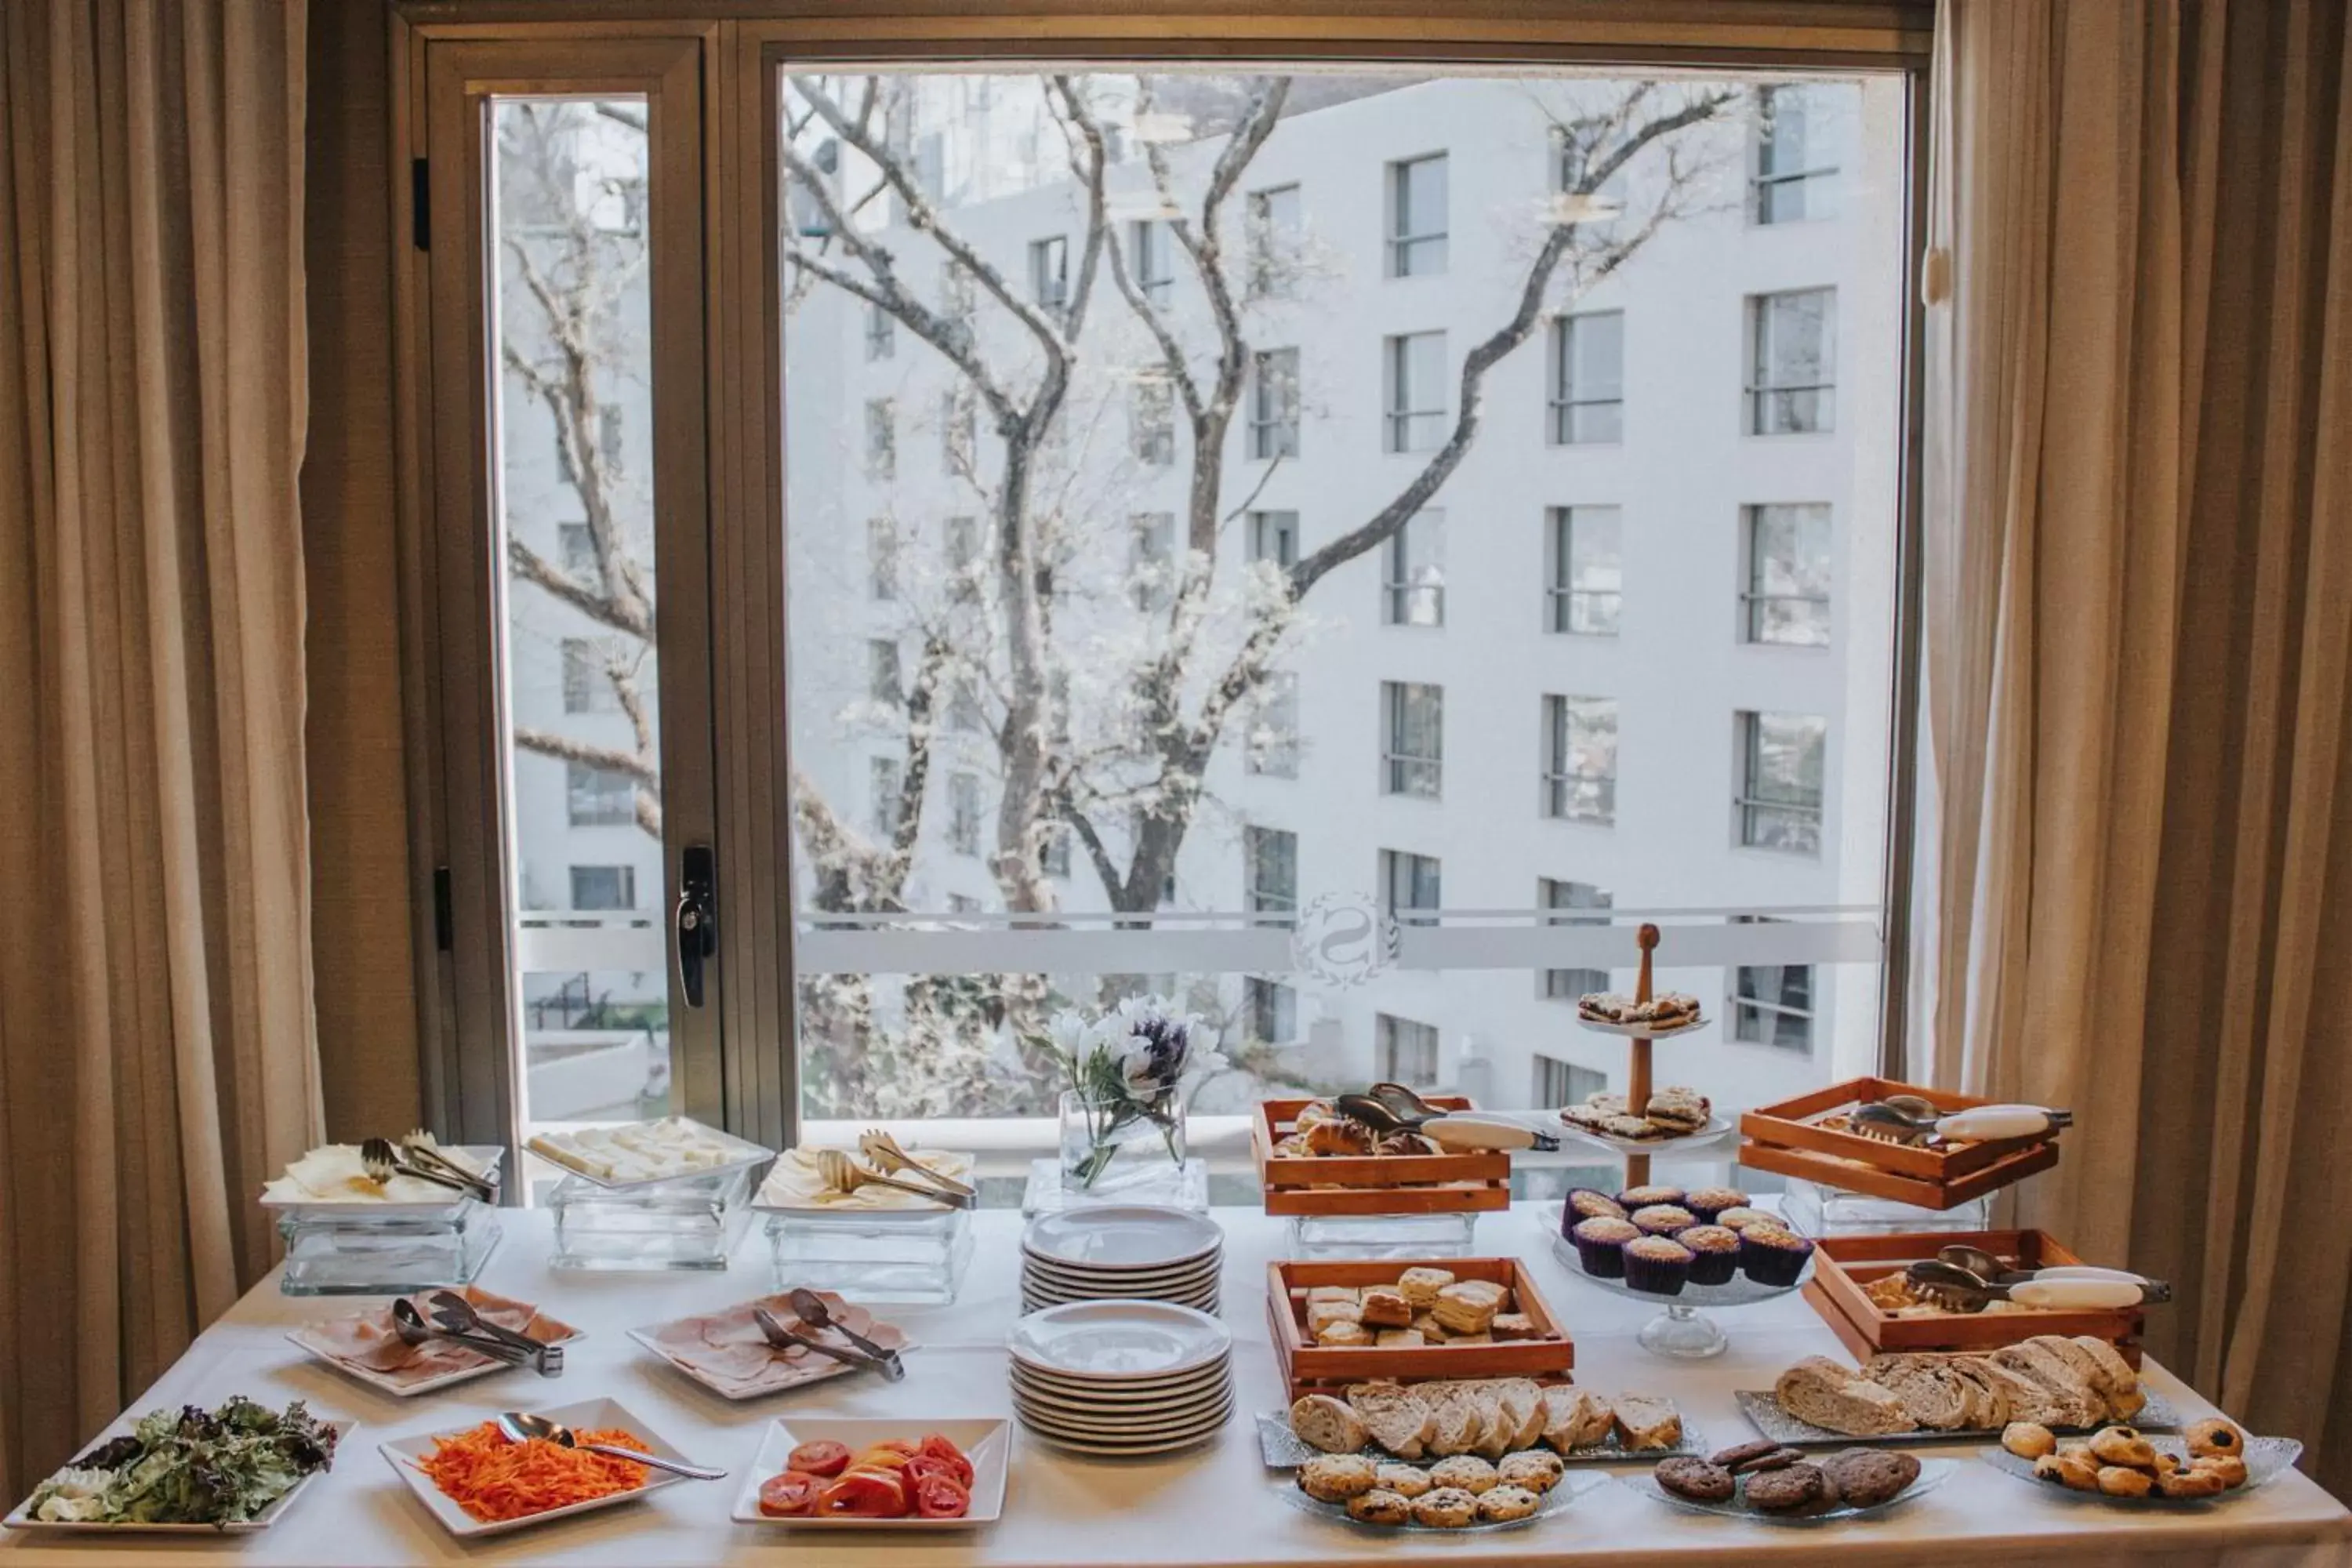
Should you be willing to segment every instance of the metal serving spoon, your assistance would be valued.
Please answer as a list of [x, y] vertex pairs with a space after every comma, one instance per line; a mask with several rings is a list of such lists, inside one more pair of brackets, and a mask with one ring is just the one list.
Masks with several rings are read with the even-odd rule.
[[961, 1195], [878, 1174], [860, 1165], [842, 1150], [822, 1149], [815, 1152], [814, 1158], [820, 1176], [832, 1190], [846, 1194], [853, 1194], [864, 1185], [877, 1184], [901, 1191], [951, 1207], [976, 1208], [975, 1196]]
[[[409, 1298], [395, 1298], [391, 1310], [397, 1337], [410, 1347], [420, 1347], [435, 1340], [460, 1344], [467, 1349], [510, 1366], [532, 1365], [531, 1358], [515, 1347], [496, 1340], [481, 1339], [456, 1331], [429, 1325]], [[533, 1367], [544, 1375], [555, 1375], [542, 1368]], [[555, 1368], [560, 1372], [561, 1363], [559, 1351]]]
[[1560, 1145], [1556, 1136], [1501, 1118], [1460, 1112], [1442, 1112], [1430, 1117], [1402, 1117], [1381, 1100], [1363, 1094], [1343, 1094], [1333, 1102], [1340, 1114], [1380, 1134], [1409, 1131], [1429, 1138], [1454, 1152], [1506, 1151], [1516, 1149], [1555, 1150]]
[[753, 1307], [755, 1323], [771, 1344], [782, 1349], [798, 1348], [814, 1352], [855, 1367], [880, 1372], [887, 1381], [898, 1381], [904, 1376], [904, 1368], [894, 1356], [887, 1363], [857, 1351], [828, 1343], [811, 1336], [794, 1332], [763, 1307]]
[[1428, 1120], [1449, 1114], [1444, 1109], [1433, 1105], [1408, 1086], [1392, 1082], [1381, 1082], [1371, 1085], [1365, 1094], [1403, 1117]]
[[438, 1170], [467, 1184], [484, 1202], [496, 1202], [496, 1184], [490, 1179], [461, 1164], [441, 1151], [423, 1130], [417, 1129], [404, 1135], [395, 1145], [396, 1153], [404, 1155], [410, 1163], [432, 1170]]
[[2011, 1269], [2004, 1260], [1985, 1249], [1964, 1243], [1947, 1244], [1938, 1250], [1938, 1259], [1967, 1269], [1995, 1286], [2013, 1286], [2035, 1280], [2091, 1279], [2126, 1282], [2140, 1286], [2146, 1304], [2163, 1304], [2173, 1300], [2171, 1284], [2130, 1271], [2086, 1265], [2051, 1266], [2034, 1269]]
[[975, 1188], [931, 1170], [914, 1159], [887, 1132], [877, 1129], [868, 1129], [859, 1136], [859, 1149], [877, 1168], [903, 1173], [919, 1182], [934, 1184], [943, 1191], [963, 1197], [976, 1197]]
[[402, 1161], [393, 1142], [382, 1137], [370, 1137], [361, 1144], [362, 1163], [370, 1178], [380, 1183], [389, 1183], [395, 1174], [410, 1176], [488, 1200], [488, 1184], [446, 1174]]
[[508, 1440], [520, 1443], [537, 1437], [562, 1447], [619, 1458], [694, 1479], [713, 1480], [726, 1478], [726, 1469], [700, 1467], [617, 1446], [581, 1441], [570, 1427], [538, 1415], [509, 1411], [497, 1416], [497, 1425]]
[[2121, 1309], [2145, 1303], [2145, 1287], [2130, 1280], [2091, 1279], [2028, 1279], [2013, 1285], [1995, 1283], [1966, 1268], [1939, 1258], [1912, 1263], [1906, 1270], [1906, 1278], [1926, 1295], [1948, 1310], [1968, 1312], [1980, 1311], [1993, 1300], [2010, 1300], [2030, 1308], [2068, 1310]]
[[426, 1298], [434, 1310], [435, 1320], [445, 1327], [477, 1335], [506, 1345], [530, 1359], [530, 1363], [544, 1376], [560, 1376], [563, 1369], [563, 1351], [560, 1345], [548, 1344], [481, 1318], [474, 1305], [462, 1295], [444, 1289]]

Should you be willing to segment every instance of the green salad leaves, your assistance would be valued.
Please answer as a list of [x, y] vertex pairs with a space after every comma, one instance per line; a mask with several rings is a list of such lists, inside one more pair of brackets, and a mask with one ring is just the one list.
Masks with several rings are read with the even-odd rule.
[[197, 1405], [152, 1413], [139, 1420], [132, 1433], [110, 1440], [45, 1481], [29, 1500], [28, 1514], [44, 1521], [112, 1524], [230, 1524], [249, 1521], [310, 1474], [331, 1466], [338, 1435], [332, 1426], [315, 1419], [299, 1399], [279, 1412], [237, 1395], [210, 1412]]

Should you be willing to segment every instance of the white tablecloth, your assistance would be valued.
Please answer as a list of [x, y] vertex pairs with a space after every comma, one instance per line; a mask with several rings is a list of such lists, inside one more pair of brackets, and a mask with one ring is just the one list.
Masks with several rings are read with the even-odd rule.
[[[185, 1564], [394, 1564], [463, 1562], [635, 1565], [750, 1563], [788, 1551], [796, 1568], [914, 1568], [971, 1564], [1342, 1564], [1420, 1555], [1455, 1563], [1811, 1559], [1832, 1550], [1842, 1562], [2200, 1562], [2352, 1564], [2352, 1513], [2300, 1474], [2205, 1511], [2136, 1513], [2052, 1494], [1979, 1462], [1968, 1446], [1932, 1449], [1965, 1461], [1942, 1488], [1881, 1518], [1803, 1529], [1683, 1514], [1612, 1481], [1528, 1531], [1465, 1536], [1382, 1535], [1308, 1517], [1283, 1504], [1258, 1457], [1254, 1414], [1283, 1404], [1264, 1313], [1265, 1268], [1282, 1246], [1281, 1222], [1237, 1208], [1215, 1211], [1227, 1234], [1223, 1315], [1235, 1334], [1236, 1414], [1218, 1442], [1169, 1460], [1088, 1463], [1018, 1436], [1003, 1520], [954, 1537], [772, 1530], [730, 1522], [733, 1493], [769, 1416], [783, 1412], [927, 1418], [1011, 1414], [1001, 1340], [1017, 1310], [1018, 1215], [980, 1214], [974, 1261], [961, 1300], [951, 1308], [884, 1308], [923, 1342], [900, 1385], [856, 1375], [739, 1406], [715, 1397], [645, 1352], [622, 1331], [768, 1290], [766, 1241], [755, 1227], [726, 1275], [555, 1274], [547, 1268], [547, 1215], [515, 1212], [481, 1284], [543, 1305], [587, 1331], [559, 1382], [506, 1371], [421, 1400], [386, 1397], [308, 1358], [283, 1337], [292, 1325], [353, 1309], [350, 1300], [287, 1299], [265, 1279], [140, 1398], [136, 1410], [246, 1394], [273, 1404], [296, 1396], [362, 1424], [335, 1464], [276, 1529], [243, 1539], [68, 1541], [11, 1533], [0, 1549], [6, 1568], [159, 1560]], [[677, 1486], [640, 1502], [466, 1547], [442, 1531], [375, 1451], [378, 1441], [460, 1426], [506, 1406], [555, 1404], [614, 1394], [692, 1457], [736, 1470], [726, 1483]], [[1715, 1361], [1674, 1363], [1650, 1356], [1633, 1336], [1653, 1308], [1572, 1279], [1548, 1247], [1556, 1205], [1525, 1205], [1481, 1220], [1478, 1252], [1523, 1258], [1577, 1339], [1577, 1379], [1603, 1391], [1639, 1390], [1669, 1394], [1710, 1440], [1727, 1445], [1751, 1436], [1731, 1399], [1806, 1353], [1842, 1354], [1830, 1332], [1796, 1295], [1721, 1314], [1732, 1348]], [[2210, 1407], [2153, 1364], [2151, 1382], [2186, 1413]]]

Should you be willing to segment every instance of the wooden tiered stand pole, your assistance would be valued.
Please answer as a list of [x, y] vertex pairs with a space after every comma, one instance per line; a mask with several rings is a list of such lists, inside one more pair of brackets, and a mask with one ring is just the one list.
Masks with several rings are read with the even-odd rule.
[[[1652, 1039], [1645, 1036], [1630, 1039], [1630, 1067], [1626, 1101], [1626, 1114], [1637, 1117], [1643, 1115], [1653, 1092]], [[1634, 996], [1636, 1003], [1646, 1003], [1653, 999], [1653, 955], [1662, 937], [1658, 926], [1644, 922], [1636, 932], [1641, 956]], [[1626, 1184], [1630, 1189], [1649, 1184], [1652, 1160], [1648, 1154], [1628, 1154], [1625, 1161]]]

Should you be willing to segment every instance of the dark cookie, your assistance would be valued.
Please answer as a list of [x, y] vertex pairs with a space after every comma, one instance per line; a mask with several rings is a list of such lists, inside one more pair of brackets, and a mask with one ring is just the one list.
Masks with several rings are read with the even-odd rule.
[[1786, 1468], [1804, 1460], [1806, 1456], [1803, 1450], [1791, 1447], [1776, 1447], [1768, 1452], [1731, 1467], [1736, 1474], [1748, 1475]]
[[1779, 1469], [1750, 1476], [1746, 1482], [1746, 1500], [1749, 1505], [1763, 1511], [1779, 1512], [1792, 1511], [1818, 1502], [1824, 1493], [1824, 1473], [1811, 1463], [1799, 1463]]
[[1908, 1454], [1864, 1448], [1848, 1449], [1822, 1461], [1821, 1467], [1835, 1483], [1846, 1505], [1866, 1509], [1893, 1500], [1917, 1479], [1920, 1470], [1918, 1460]]
[[1778, 1451], [1780, 1446], [1770, 1438], [1760, 1438], [1725, 1448], [1708, 1457], [1710, 1463], [1735, 1470], [1747, 1462]]
[[1723, 1467], [1696, 1458], [1685, 1457], [1663, 1460], [1653, 1472], [1660, 1487], [1675, 1495], [1698, 1501], [1717, 1502], [1727, 1500], [1734, 1495], [1737, 1484], [1731, 1473]]

